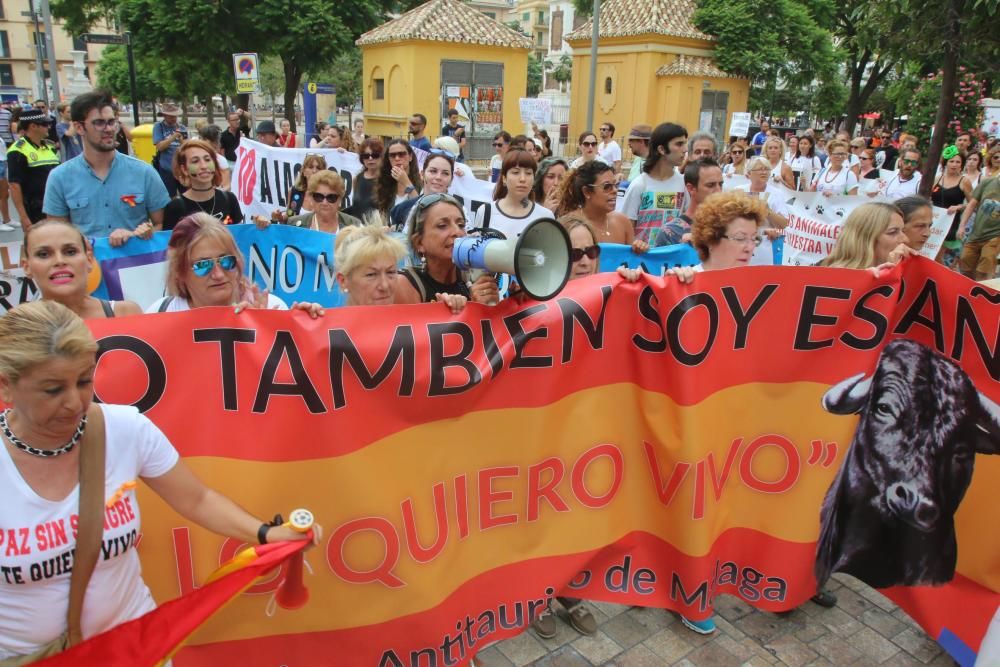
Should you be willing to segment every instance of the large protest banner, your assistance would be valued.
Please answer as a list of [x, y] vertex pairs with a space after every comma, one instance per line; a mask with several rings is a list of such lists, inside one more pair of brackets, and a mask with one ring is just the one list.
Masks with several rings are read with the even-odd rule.
[[[781, 198], [788, 210], [789, 225], [785, 228], [784, 264], [792, 266], [812, 266], [828, 255], [832, 250], [847, 218], [854, 209], [866, 203], [889, 201], [880, 197], [872, 198], [862, 195], [841, 195], [828, 197], [818, 192], [797, 192], [781, 186], [772, 186], [771, 196]], [[954, 217], [945, 209], [934, 207], [931, 235], [919, 252], [923, 256], [933, 260], [937, 255]]]
[[[975, 653], [1000, 599], [1000, 534], [995, 529], [995, 490], [1000, 482], [1000, 363], [1000, 297], [928, 260], [910, 259], [878, 278], [866, 271], [753, 267], [698, 274], [692, 286], [651, 276], [628, 284], [612, 273], [577, 281], [547, 303], [507, 301], [493, 309], [471, 304], [457, 317], [439, 305], [338, 309], [315, 321], [300, 313], [219, 309], [89, 322], [103, 346], [94, 386], [101, 401], [136, 404], [163, 429], [195, 472], [260, 516], [308, 506], [326, 530], [323, 544], [309, 553], [311, 598], [303, 609], [268, 617], [265, 609], [281, 575], [255, 585], [202, 627], [173, 664], [460, 665], [489, 641], [522, 632], [552, 594], [673, 609], [704, 619], [718, 593], [733, 594], [766, 611], [792, 610], [816, 592], [817, 576], [845, 570], [882, 587], [953, 653]], [[240, 545], [191, 526], [143, 488], [142, 571], [159, 602], [190, 592]]]

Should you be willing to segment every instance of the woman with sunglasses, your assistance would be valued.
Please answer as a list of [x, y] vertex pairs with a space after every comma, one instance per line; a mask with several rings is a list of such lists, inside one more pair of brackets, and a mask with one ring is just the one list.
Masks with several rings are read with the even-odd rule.
[[384, 148], [381, 140], [376, 137], [369, 137], [362, 141], [359, 148], [359, 156], [364, 169], [354, 180], [351, 205], [345, 212], [359, 219], [364, 219], [377, 210], [375, 195], [376, 183], [379, 176], [379, 170]]
[[552, 211], [557, 216], [561, 215], [561, 207], [562, 192], [561, 185], [568, 170], [567, 162], [561, 158], [546, 158], [541, 162], [535, 175], [533, 191], [533, 199]]
[[982, 181], [1000, 175], [1000, 145], [996, 145], [988, 151], [985, 167], [984, 166], [982, 173]]
[[214, 148], [206, 142], [198, 139], [192, 139], [184, 142], [178, 150], [173, 161], [172, 169], [175, 179], [187, 189], [165, 206], [163, 217], [163, 230], [171, 230], [183, 218], [194, 213], [203, 212], [226, 224], [238, 224], [244, 222], [244, 217], [235, 194], [221, 189], [222, 180]]
[[[426, 195], [440, 193], [447, 193], [451, 185], [455, 171], [455, 163], [451, 153], [440, 149], [432, 149], [424, 161], [421, 177], [423, 184], [423, 190], [421, 194]], [[408, 199], [394, 206], [390, 212], [390, 227], [395, 231], [404, 231], [410, 211], [418, 199]]]
[[589, 131], [583, 133], [578, 137], [580, 156], [571, 163], [570, 168], [576, 169], [589, 162], [596, 160], [606, 164], [606, 161], [599, 155], [598, 148], [599, 142], [595, 134]]
[[499, 131], [493, 138], [493, 145], [495, 152], [490, 161], [490, 182], [494, 183], [498, 182], [503, 160], [509, 149], [512, 139], [511, 135], [505, 131]]
[[537, 164], [528, 152], [522, 149], [511, 149], [504, 158], [500, 176], [494, 191], [494, 201], [488, 206], [481, 206], [476, 212], [474, 228], [489, 228], [500, 232], [510, 239], [516, 238], [535, 219], [546, 217], [554, 217], [551, 210], [532, 200], [532, 192]]
[[375, 184], [375, 202], [378, 211], [387, 222], [392, 207], [408, 198], [416, 198], [419, 194], [419, 190], [422, 185], [414, 152], [405, 139], [396, 138], [390, 140], [382, 157], [378, 178]]
[[812, 177], [822, 169], [822, 163], [816, 155], [813, 139], [807, 135], [799, 138], [795, 154], [788, 164], [792, 171], [797, 190], [803, 191], [807, 190], [812, 181]]
[[343, 178], [336, 172], [329, 170], [323, 170], [310, 177], [305, 195], [313, 211], [288, 218], [286, 224], [298, 227], [335, 234], [343, 227], [362, 224], [360, 220], [340, 210], [346, 190]]
[[559, 209], [569, 211], [558, 220], [569, 229], [569, 224], [575, 221], [582, 221], [590, 225], [600, 243], [616, 243], [632, 246], [633, 252], [640, 254], [646, 252], [650, 248], [647, 242], [635, 239], [634, 229], [629, 219], [624, 215], [614, 210], [617, 199], [618, 186], [613, 168], [605, 163], [594, 160], [570, 172], [563, 186], [562, 200]]
[[[399, 277], [399, 263], [407, 254], [404, 244], [392, 236], [382, 225], [372, 224], [345, 228], [337, 236], [334, 248], [337, 282], [345, 297], [345, 306], [360, 306], [391, 305], [395, 303], [397, 284]], [[454, 314], [461, 312], [468, 300], [462, 295], [437, 293], [436, 297], [439, 302], [445, 303]]]
[[857, 177], [854, 173], [845, 163], [848, 157], [848, 144], [839, 140], [835, 140], [828, 143], [829, 163], [815, 175], [808, 191], [820, 192], [825, 196], [843, 195], [848, 194], [852, 195], [857, 193], [858, 183]]
[[420, 196], [409, 217], [407, 235], [411, 248], [418, 256], [421, 264], [403, 269], [396, 283], [395, 304], [427, 303], [441, 301], [440, 295], [459, 295], [478, 303], [493, 305], [499, 302], [499, 293], [496, 281], [491, 274], [484, 274], [471, 284], [467, 284], [454, 263], [452, 254], [455, 240], [466, 235], [466, 222], [463, 208], [460, 202], [450, 195], [442, 193]]
[[[245, 264], [243, 256], [230, 232], [215, 218], [204, 213], [196, 213], [181, 220], [175, 227], [168, 243], [166, 288], [168, 295], [156, 301], [146, 309], [145, 313], [178, 312], [202, 307], [219, 306], [235, 307], [237, 314], [246, 308], [287, 310], [288, 306], [279, 298], [257, 288], [244, 275]], [[313, 318], [324, 314], [323, 307], [315, 303], [294, 303], [292, 308], [308, 311]]]
[[746, 143], [742, 140], [738, 140], [730, 145], [729, 154], [731, 162], [723, 166], [723, 174], [725, 178], [730, 178], [735, 175], [746, 176], [746, 169], [747, 165], [746, 154]]
[[23, 243], [21, 265], [26, 277], [34, 282], [43, 299], [59, 302], [84, 319], [141, 314], [143, 309], [131, 301], [108, 301], [90, 296], [89, 276], [95, 261], [90, 245], [78, 228], [68, 221], [47, 219], [30, 226], [25, 230]]

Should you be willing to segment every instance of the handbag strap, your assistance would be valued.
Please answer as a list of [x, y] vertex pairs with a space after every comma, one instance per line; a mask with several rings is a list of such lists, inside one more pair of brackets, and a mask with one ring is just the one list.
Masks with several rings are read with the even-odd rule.
[[71, 575], [68, 614], [68, 645], [72, 646], [82, 641], [81, 619], [84, 599], [88, 585], [99, 556], [103, 537], [103, 522], [105, 499], [105, 458], [106, 442], [104, 412], [99, 405], [92, 403], [88, 412], [88, 421], [81, 445], [79, 457], [79, 522], [74, 563]]

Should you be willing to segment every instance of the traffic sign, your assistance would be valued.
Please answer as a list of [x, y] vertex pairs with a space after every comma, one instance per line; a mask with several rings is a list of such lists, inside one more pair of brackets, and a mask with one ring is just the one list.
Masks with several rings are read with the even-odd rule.
[[80, 36], [81, 40], [86, 43], [103, 44], [125, 44], [126, 40], [125, 36], [116, 34], [105, 34], [87, 33]]
[[233, 62], [236, 85], [237, 92], [242, 94], [247, 93], [262, 93], [259, 77], [258, 56], [256, 53], [238, 53], [233, 55]]

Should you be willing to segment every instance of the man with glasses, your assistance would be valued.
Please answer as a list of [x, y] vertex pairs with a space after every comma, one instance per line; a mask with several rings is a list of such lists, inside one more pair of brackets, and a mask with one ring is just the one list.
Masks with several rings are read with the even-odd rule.
[[430, 151], [432, 146], [429, 140], [425, 135], [427, 120], [424, 114], [416, 113], [411, 116], [409, 123], [409, 132], [412, 138], [409, 142], [412, 148], [426, 151]]
[[10, 190], [10, 196], [18, 213], [22, 228], [27, 230], [30, 225], [44, 218], [42, 205], [50, 173], [60, 162], [52, 143], [48, 139], [51, 120], [46, 113], [38, 109], [31, 109], [22, 113], [19, 120], [19, 132], [23, 135], [7, 150]]
[[887, 183], [883, 192], [884, 196], [894, 201], [903, 197], [916, 195], [919, 189], [922, 175], [917, 171], [920, 161], [920, 152], [914, 148], [902, 150], [898, 163], [898, 172]]
[[110, 93], [95, 91], [76, 97], [71, 106], [71, 115], [76, 131], [83, 137], [83, 153], [53, 170], [45, 192], [44, 210], [47, 217], [71, 221], [85, 236], [108, 237], [113, 246], [123, 245], [132, 236], [147, 238], [162, 226], [163, 210], [170, 200], [166, 187], [151, 165], [116, 150], [116, 134], [119, 127]]
[[617, 142], [613, 140], [615, 130], [615, 126], [609, 122], [604, 122], [600, 128], [600, 137], [601, 141], [598, 147], [598, 155], [608, 164], [612, 166], [616, 175], [619, 174], [622, 160], [622, 153], [621, 148]]

